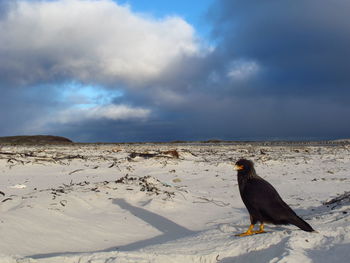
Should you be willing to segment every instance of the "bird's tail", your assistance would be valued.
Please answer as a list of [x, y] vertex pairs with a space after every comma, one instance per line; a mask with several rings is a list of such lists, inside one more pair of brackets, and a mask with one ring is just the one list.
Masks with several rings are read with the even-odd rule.
[[290, 219], [290, 224], [292, 224], [296, 226], [305, 231], [310, 232], [314, 232], [315, 230], [306, 222], [298, 216], [296, 216]]

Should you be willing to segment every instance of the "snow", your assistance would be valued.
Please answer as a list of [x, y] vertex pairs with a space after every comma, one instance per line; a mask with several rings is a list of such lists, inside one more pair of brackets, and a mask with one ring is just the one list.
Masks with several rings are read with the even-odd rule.
[[[175, 262], [218, 262], [222, 263], [241, 262], [347, 262], [350, 248], [349, 216], [350, 212], [350, 146], [273, 146], [214, 144], [105, 144], [75, 144], [62, 146], [2, 146], [0, 152], [0, 191], [6, 194], [0, 198], [0, 263], [8, 263], [56, 263]], [[236, 238], [235, 234], [245, 231], [249, 225], [249, 215], [240, 198], [233, 163], [241, 157], [253, 160], [258, 174], [273, 184], [285, 201], [318, 232], [307, 233], [294, 226], [266, 226], [267, 234]], [[170, 151], [176, 151], [180, 156], [173, 155]]]

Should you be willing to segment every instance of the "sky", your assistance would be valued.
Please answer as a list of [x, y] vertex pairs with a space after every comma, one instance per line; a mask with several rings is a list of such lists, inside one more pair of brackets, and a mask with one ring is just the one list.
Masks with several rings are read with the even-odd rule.
[[346, 0], [310, 0], [302, 1], [284, 0], [203, 0], [199, 1], [163, 0], [0, 0], [0, 136], [47, 134], [65, 136], [77, 142], [130, 142], [220, 139], [224, 140], [319, 139], [350, 138], [350, 33], [350, 2]]

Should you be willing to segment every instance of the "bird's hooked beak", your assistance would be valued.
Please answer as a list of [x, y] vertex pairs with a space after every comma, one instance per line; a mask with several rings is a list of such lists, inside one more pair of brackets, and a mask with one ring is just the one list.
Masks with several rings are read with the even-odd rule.
[[234, 165], [234, 170], [238, 171], [243, 170], [244, 166], [242, 165]]

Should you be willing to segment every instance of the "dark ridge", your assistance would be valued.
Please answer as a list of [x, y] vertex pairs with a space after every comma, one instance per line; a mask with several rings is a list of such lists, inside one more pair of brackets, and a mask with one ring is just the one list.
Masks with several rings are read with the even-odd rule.
[[12, 136], [0, 137], [0, 143], [3, 144], [10, 144], [14, 145], [25, 144], [34, 144], [32, 145], [39, 144], [67, 144], [72, 143], [74, 142], [69, 139], [64, 137], [59, 136], [43, 135], [35, 135], [31, 136]]
[[171, 144], [176, 144], [187, 143], [187, 141], [181, 140], [177, 140], [169, 142]]
[[252, 140], [234, 140], [236, 141], [229, 140], [211, 139], [204, 141], [174, 141], [169, 143], [174, 144], [199, 144], [218, 145], [223, 144], [223, 145], [227, 144], [234, 145], [246, 145], [248, 144], [254, 146], [339, 146], [350, 145], [350, 139], [327, 140], [265, 140], [267, 141], [259, 140], [256, 141]]
[[213, 144], [220, 143], [225, 143], [225, 140], [215, 139], [208, 139], [210, 140], [202, 141], [200, 142], [203, 143], [215, 143]]
[[182, 140], [172, 141], [158, 141], [154, 142], [150, 141], [130, 142], [76, 142], [73, 144], [80, 145], [88, 145], [92, 144], [101, 145], [116, 145], [114, 144], [123, 145], [204, 145], [208, 146], [215, 145], [222, 145], [257, 146], [272, 146], [288, 147], [319, 146], [350, 146], [350, 139], [334, 140], [309, 140], [311, 141], [303, 140], [298, 141], [286, 140], [278, 140], [254, 141], [244, 140], [240, 141], [238, 140], [234, 141], [228, 140], [214, 140], [200, 141], [186, 141]]

